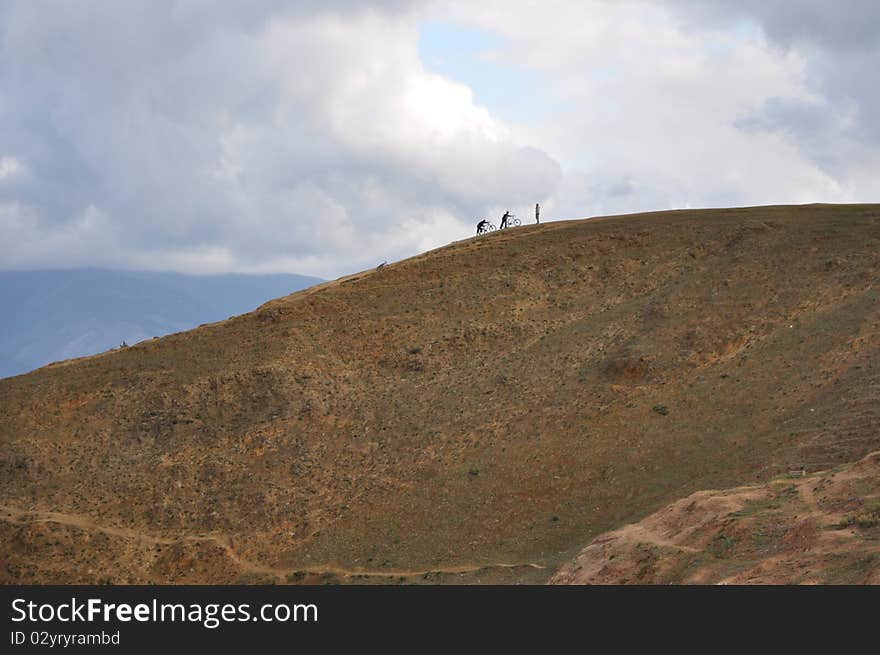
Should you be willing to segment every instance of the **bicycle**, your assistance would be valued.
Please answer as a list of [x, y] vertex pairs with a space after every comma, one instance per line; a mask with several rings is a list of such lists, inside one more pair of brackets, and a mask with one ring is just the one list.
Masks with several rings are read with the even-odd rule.
[[481, 227], [477, 234], [483, 234], [489, 232], [494, 231], [497, 229], [495, 225], [490, 223], [487, 223]]
[[507, 224], [503, 229], [509, 228], [511, 227], [520, 226], [521, 224], [520, 220], [514, 215], [510, 214], [508, 217]]

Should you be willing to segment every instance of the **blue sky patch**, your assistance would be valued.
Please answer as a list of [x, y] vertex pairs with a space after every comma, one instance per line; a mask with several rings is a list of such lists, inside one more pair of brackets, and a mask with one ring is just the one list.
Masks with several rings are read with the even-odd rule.
[[504, 39], [497, 34], [444, 22], [430, 21], [421, 25], [419, 43], [419, 55], [424, 65], [428, 70], [467, 85], [472, 89], [475, 103], [487, 107], [493, 115], [510, 122], [530, 122], [545, 116], [554, 110], [550, 90], [536, 73], [491, 59], [491, 52], [505, 45]]

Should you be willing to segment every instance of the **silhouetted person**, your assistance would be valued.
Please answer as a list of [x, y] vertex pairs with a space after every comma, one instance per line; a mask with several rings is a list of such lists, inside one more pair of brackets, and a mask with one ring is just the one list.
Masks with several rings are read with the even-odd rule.
[[508, 225], [508, 220], [511, 216], [511, 215], [508, 209], [503, 215], [501, 221], [499, 230], [500, 229], [504, 229], [509, 226]]
[[535, 206], [535, 211], [536, 223], [539, 224], [540, 222], [540, 206], [537, 202]]
[[486, 219], [482, 219], [477, 225], [477, 229], [476, 232], [478, 235], [486, 231], [489, 224], [489, 223]]

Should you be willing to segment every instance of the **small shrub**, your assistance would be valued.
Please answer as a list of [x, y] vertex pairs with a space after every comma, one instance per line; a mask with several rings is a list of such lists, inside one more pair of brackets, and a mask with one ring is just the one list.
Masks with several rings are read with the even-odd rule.
[[880, 502], [875, 501], [858, 514], [848, 515], [835, 526], [839, 529], [844, 529], [855, 525], [862, 529], [866, 529], [875, 527], [880, 524]]
[[717, 558], [725, 558], [730, 550], [736, 542], [735, 538], [719, 532], [713, 539], [707, 547], [708, 552]]
[[865, 514], [861, 514], [854, 517], [854, 521], [857, 526], [864, 529], [874, 527], [880, 524], [880, 516], [872, 513], [867, 513]]

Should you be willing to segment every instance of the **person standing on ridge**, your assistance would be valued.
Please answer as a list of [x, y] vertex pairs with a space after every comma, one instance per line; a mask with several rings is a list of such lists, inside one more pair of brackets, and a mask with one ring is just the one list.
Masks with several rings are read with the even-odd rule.
[[540, 206], [537, 202], [535, 206], [535, 211], [536, 223], [540, 225]]
[[499, 229], [504, 229], [508, 227], [508, 219], [509, 219], [511, 215], [508, 209], [503, 215], [501, 221]]

